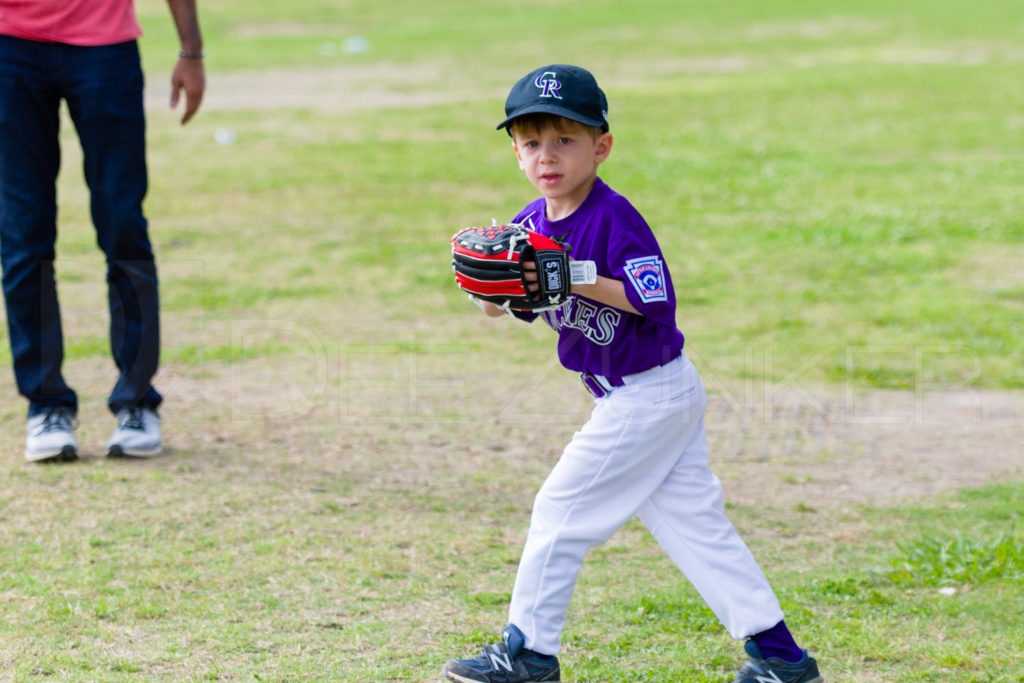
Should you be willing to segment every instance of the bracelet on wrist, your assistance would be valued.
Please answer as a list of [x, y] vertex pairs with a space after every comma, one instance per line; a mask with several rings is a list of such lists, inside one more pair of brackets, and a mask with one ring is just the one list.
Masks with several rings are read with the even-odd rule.
[[179, 53], [179, 57], [184, 58], [197, 59], [202, 59], [205, 55], [205, 50], [192, 51], [183, 49]]

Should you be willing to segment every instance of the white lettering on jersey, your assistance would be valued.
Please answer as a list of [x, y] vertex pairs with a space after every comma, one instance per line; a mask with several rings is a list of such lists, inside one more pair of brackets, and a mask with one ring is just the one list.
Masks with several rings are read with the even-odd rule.
[[543, 314], [545, 321], [557, 332], [566, 328], [579, 330], [589, 341], [601, 346], [607, 346], [614, 340], [616, 328], [621, 320], [622, 313], [611, 307], [599, 307], [590, 302], [582, 300], [577, 297], [572, 297], [560, 308]]

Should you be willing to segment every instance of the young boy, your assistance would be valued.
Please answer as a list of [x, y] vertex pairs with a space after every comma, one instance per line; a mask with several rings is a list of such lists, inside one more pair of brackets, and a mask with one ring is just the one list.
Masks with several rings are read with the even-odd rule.
[[[709, 468], [703, 420], [707, 394], [685, 351], [683, 334], [676, 328], [674, 287], [659, 246], [641, 214], [597, 177], [597, 167], [609, 157], [613, 139], [608, 127], [606, 98], [589, 71], [557, 63], [531, 72], [514, 86], [506, 102], [506, 118], [497, 129], [507, 128], [521, 170], [542, 196], [518, 214], [514, 221], [571, 245], [572, 258], [596, 261], [597, 284], [574, 285], [569, 300], [562, 307], [539, 314], [514, 310], [515, 317], [529, 321], [540, 317], [558, 333], [558, 354], [564, 367], [579, 374], [596, 399], [591, 418], [573, 437], [536, 497], [528, 535], [512, 593], [508, 622], [501, 639], [475, 658], [448, 661], [441, 673], [449, 680], [465, 683], [518, 683], [561, 680], [557, 655], [567, 610], [586, 551], [605, 542], [636, 513], [734, 637], [743, 640], [750, 658], [733, 683], [823, 683], [815, 660], [795, 644], [773, 591], [749, 551], [725, 515], [721, 484]], [[503, 308], [481, 301], [483, 311], [494, 318], [505, 314]]]

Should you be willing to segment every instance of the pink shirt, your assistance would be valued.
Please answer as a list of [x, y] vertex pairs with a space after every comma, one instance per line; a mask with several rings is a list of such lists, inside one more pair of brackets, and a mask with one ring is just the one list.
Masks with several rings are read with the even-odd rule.
[[133, 0], [0, 0], [0, 34], [44, 42], [57, 42], [85, 46], [107, 45], [132, 40], [140, 36], [142, 32], [135, 14]]

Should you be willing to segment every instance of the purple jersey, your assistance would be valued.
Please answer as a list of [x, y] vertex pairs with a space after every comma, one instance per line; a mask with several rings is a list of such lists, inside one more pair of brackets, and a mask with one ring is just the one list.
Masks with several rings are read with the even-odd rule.
[[[675, 322], [676, 301], [670, 275], [655, 237], [640, 213], [624, 198], [598, 178], [589, 195], [577, 210], [562, 220], [550, 221], [545, 217], [546, 200], [541, 198], [527, 205], [513, 221], [570, 245], [573, 260], [594, 260], [598, 275], [623, 281], [629, 302], [644, 315], [633, 314], [574, 294], [560, 308], [539, 314], [559, 334], [558, 349], [560, 361], [569, 370], [613, 377], [630, 375], [664, 364], [679, 354], [685, 342]], [[536, 320], [538, 314], [523, 312], [516, 316], [528, 321]]]

